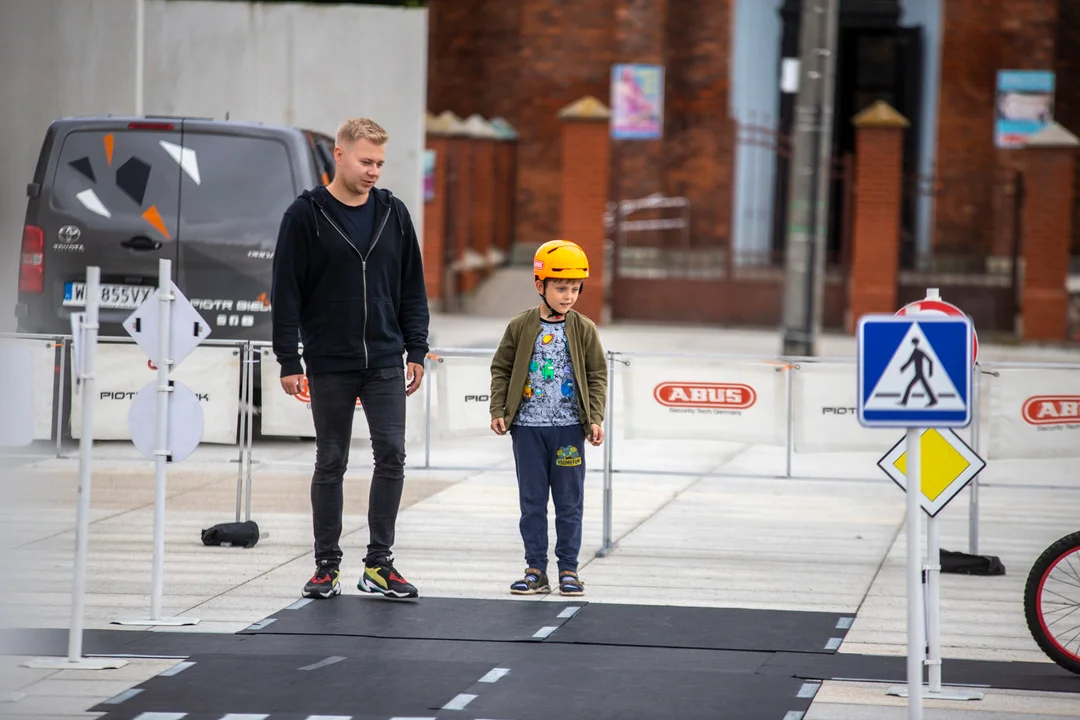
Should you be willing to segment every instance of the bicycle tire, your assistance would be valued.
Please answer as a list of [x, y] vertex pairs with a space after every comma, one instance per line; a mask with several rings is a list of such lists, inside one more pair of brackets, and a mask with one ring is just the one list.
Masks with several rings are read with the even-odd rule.
[[[1080, 532], [1076, 532], [1059, 539], [1044, 550], [1033, 565], [1028, 575], [1024, 593], [1024, 604], [1025, 618], [1032, 637], [1047, 656], [1061, 667], [1074, 673], [1080, 674], [1080, 650], [1074, 653], [1061, 645], [1050, 633], [1043, 617], [1041, 602], [1041, 595], [1045, 581], [1051, 572], [1064, 557], [1080, 550]], [[1076, 620], [1080, 623], [1080, 613]]]

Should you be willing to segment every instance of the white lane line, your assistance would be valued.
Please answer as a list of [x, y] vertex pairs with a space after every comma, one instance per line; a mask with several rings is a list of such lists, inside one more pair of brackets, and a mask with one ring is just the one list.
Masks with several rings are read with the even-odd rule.
[[537, 631], [533, 636], [533, 638], [545, 638], [549, 636], [559, 628], [552, 626], [546, 626]]
[[107, 700], [105, 700], [103, 704], [119, 704], [129, 699], [130, 699], [143, 692], [143, 690], [138, 688], [132, 688], [118, 694]]
[[195, 662], [191, 661], [181, 662], [159, 673], [159, 676], [166, 677], [174, 676], [196, 664]]
[[478, 696], [473, 694], [463, 694], [458, 695], [441, 708], [447, 710], [463, 710]]
[[564, 609], [558, 616], [558, 618], [569, 618], [574, 616], [581, 608], [580, 606], [569, 606]]
[[306, 666], [297, 668], [302, 671], [307, 671], [316, 670], [345, 660], [347, 658], [340, 656], [330, 656], [319, 662]]
[[496, 682], [511, 671], [507, 668], [494, 668], [479, 680], [479, 682], [486, 683], [492, 683]]

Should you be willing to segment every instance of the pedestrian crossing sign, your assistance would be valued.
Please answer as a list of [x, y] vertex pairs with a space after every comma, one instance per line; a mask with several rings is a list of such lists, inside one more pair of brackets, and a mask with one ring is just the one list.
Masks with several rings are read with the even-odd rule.
[[873, 314], [860, 317], [857, 334], [858, 420], [865, 427], [921, 428], [926, 427], [967, 427], [971, 421], [971, 388], [972, 368], [971, 353], [973, 326], [969, 317], [919, 315], [903, 316]]

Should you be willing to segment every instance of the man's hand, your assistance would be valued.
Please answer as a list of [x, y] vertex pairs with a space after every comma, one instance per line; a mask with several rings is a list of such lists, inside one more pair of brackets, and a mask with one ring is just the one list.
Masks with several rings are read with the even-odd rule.
[[490, 425], [491, 429], [498, 435], [505, 435], [507, 431], [506, 430], [505, 422], [504, 418], [500, 418], [493, 419]]
[[424, 367], [422, 364], [409, 362], [407, 365], [407, 380], [409, 384], [407, 388], [407, 396], [410, 396], [418, 390], [421, 385], [424, 374]]
[[604, 433], [602, 427], [595, 423], [591, 425], [591, 431], [587, 439], [593, 446], [600, 446], [604, 439]]
[[284, 376], [280, 379], [281, 385], [286, 394], [290, 395], [290, 396], [298, 394], [303, 388], [305, 379], [305, 375], [299, 375]]

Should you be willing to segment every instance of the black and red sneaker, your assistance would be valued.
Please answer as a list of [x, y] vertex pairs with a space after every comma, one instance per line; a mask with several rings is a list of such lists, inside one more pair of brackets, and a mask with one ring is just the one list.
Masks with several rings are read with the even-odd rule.
[[323, 561], [318, 566], [315, 573], [305, 586], [302, 595], [306, 598], [328, 598], [341, 594], [341, 587], [339, 581], [340, 572], [338, 567]]
[[365, 563], [365, 570], [358, 583], [358, 589], [364, 592], [379, 594], [391, 598], [418, 598], [418, 591], [414, 586], [406, 581], [394, 567], [391, 559], [370, 563]]

